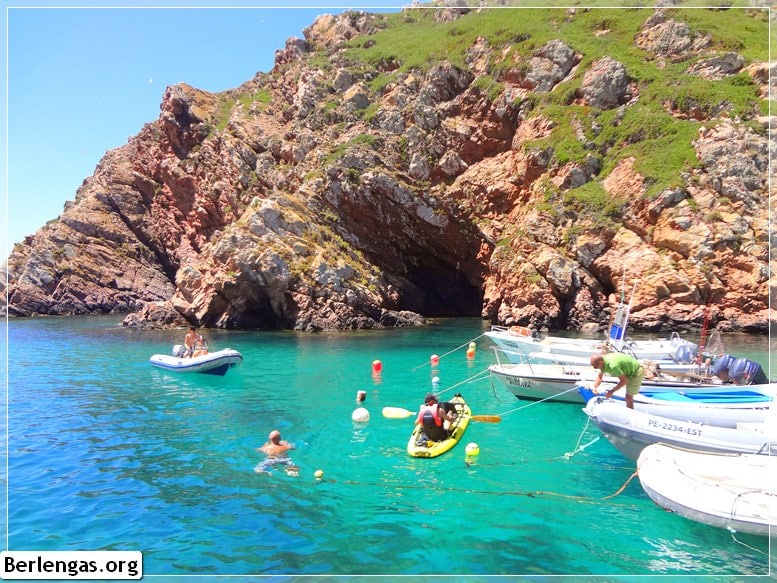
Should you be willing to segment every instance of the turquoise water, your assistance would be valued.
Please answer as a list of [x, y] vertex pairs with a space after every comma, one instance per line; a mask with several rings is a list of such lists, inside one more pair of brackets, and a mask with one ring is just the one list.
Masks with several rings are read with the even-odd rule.
[[[519, 402], [482, 372], [495, 360], [479, 319], [440, 320], [423, 329], [317, 334], [205, 331], [212, 350], [229, 347], [240, 350], [246, 361], [223, 377], [171, 374], [150, 367], [148, 357], [181, 342], [183, 331], [142, 332], [122, 329], [116, 317], [14, 319], [8, 323], [8, 548], [16, 550], [142, 550], [145, 575], [426, 575], [607, 575], [610, 581], [630, 575], [715, 575], [726, 578], [769, 574], [768, 540], [693, 523], [653, 505], [633, 476], [635, 466], [602, 438], [574, 455], [565, 455], [599, 436], [577, 405]], [[436, 375], [445, 396], [461, 391], [475, 414], [503, 414], [502, 423], [471, 422], [462, 444], [433, 460], [411, 458], [404, 452], [413, 419], [385, 419], [380, 412], [384, 406], [416, 409]], [[255, 450], [275, 427], [297, 447], [291, 453], [301, 475], [258, 474], [252, 469], [264, 457]], [[738, 335], [725, 337], [727, 351], [769, 364], [766, 337]], [[351, 420], [358, 390], [364, 390], [371, 419], [366, 425]], [[474, 466], [465, 464], [464, 445], [476, 441], [481, 451]], [[473, 338], [478, 345], [474, 360], [467, 360], [464, 349]], [[372, 361], [382, 361], [381, 376], [373, 376]], [[439, 366], [430, 369], [431, 354], [441, 355]]]

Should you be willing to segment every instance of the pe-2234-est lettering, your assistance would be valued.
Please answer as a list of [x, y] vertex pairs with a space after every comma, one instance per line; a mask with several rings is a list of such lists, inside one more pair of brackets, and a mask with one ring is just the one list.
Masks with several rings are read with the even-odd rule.
[[648, 425], [654, 427], [667, 431], [684, 433], [691, 436], [701, 436], [702, 432], [701, 428], [691, 427], [686, 427], [667, 422], [653, 420], [649, 420]]

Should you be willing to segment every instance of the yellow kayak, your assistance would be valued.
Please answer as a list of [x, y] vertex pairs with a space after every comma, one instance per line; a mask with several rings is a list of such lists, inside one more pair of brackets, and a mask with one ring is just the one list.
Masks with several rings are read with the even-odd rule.
[[467, 428], [471, 419], [471, 411], [462, 396], [458, 394], [448, 401], [455, 405], [457, 416], [452, 422], [450, 436], [445, 440], [436, 442], [430, 440], [426, 440], [422, 432], [422, 428], [420, 424], [415, 426], [408, 442], [407, 449], [408, 453], [414, 457], [418, 457], [429, 458], [436, 457], [452, 449], [460, 440]]

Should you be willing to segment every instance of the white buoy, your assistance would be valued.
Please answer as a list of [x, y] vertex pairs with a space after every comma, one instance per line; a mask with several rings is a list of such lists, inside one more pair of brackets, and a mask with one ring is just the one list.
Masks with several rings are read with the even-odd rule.
[[369, 411], [366, 408], [360, 407], [353, 411], [352, 416], [352, 421], [360, 423], [365, 423], [369, 421], [370, 415]]
[[324, 474], [323, 470], [319, 469], [315, 471], [314, 476], [317, 480], [318, 480], [322, 479]]

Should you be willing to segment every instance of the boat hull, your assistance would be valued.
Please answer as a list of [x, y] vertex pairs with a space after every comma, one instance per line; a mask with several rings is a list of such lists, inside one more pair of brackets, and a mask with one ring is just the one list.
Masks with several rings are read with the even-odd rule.
[[657, 505], [694, 521], [739, 532], [745, 532], [758, 535], [769, 535], [770, 525], [777, 525], [777, 499], [774, 487], [768, 488], [777, 474], [777, 458], [771, 456], [743, 454], [719, 454], [692, 452], [655, 443], [645, 448], [638, 457], [637, 472], [643, 488], [647, 494]]
[[[500, 383], [518, 399], [537, 401], [539, 400], [557, 402], [584, 404], [585, 400], [578, 392], [577, 387], [582, 382], [593, 382], [598, 373], [590, 366], [555, 364], [535, 364], [523, 362], [491, 365], [488, 370]], [[674, 390], [692, 390], [698, 387], [720, 387], [720, 382], [694, 382], [689, 376], [689, 380], [673, 380], [667, 378], [643, 381], [643, 386], [651, 388], [664, 388]], [[612, 386], [619, 381], [616, 377], [605, 376], [603, 388], [607, 385]]]
[[[744, 423], [763, 423], [770, 414], [772, 401], [771, 397], [757, 391], [735, 386], [729, 386], [724, 388], [706, 388], [684, 389], [664, 388], [644, 389], [634, 396], [634, 409], [649, 414], [672, 419], [713, 425], [719, 427], [735, 428]], [[614, 394], [611, 401], [626, 408], [625, 390], [621, 389]], [[604, 395], [596, 395], [589, 389], [581, 388], [580, 392], [589, 403], [591, 399], [605, 400]]]
[[628, 408], [611, 400], [591, 399], [583, 410], [598, 427], [612, 445], [628, 458], [636, 460], [643, 449], [649, 445], [656, 443], [662, 443], [696, 451], [728, 453], [767, 454], [777, 452], [774, 429], [766, 423], [750, 424], [741, 428], [722, 427], [659, 416]]
[[451, 403], [455, 404], [458, 416], [452, 423], [450, 437], [444, 441], [436, 442], [428, 441], [425, 446], [418, 445], [418, 441], [422, 434], [422, 430], [421, 425], [416, 425], [411, 435], [407, 445], [408, 454], [414, 457], [425, 458], [431, 458], [436, 457], [445, 453], [457, 445], [463, 436], [471, 419], [471, 410], [463, 398], [457, 395], [450, 400]]
[[[513, 362], [520, 362], [521, 357], [531, 353], [547, 353], [559, 356], [566, 356], [582, 358], [589, 358], [591, 354], [598, 353], [612, 349], [607, 341], [588, 339], [577, 339], [549, 336], [541, 339], [534, 336], [512, 333], [509, 329], [495, 325], [491, 330], [483, 334], [498, 346], [506, 351], [515, 355]], [[673, 339], [659, 340], [630, 341], [622, 351], [634, 356], [639, 360], [672, 361], [678, 350], [685, 342], [678, 338]]]
[[199, 373], [223, 376], [232, 368], [242, 363], [243, 357], [238, 351], [228, 348], [215, 352], [189, 358], [160, 354], [153, 355], [149, 361], [152, 366], [166, 371], [180, 373]]

